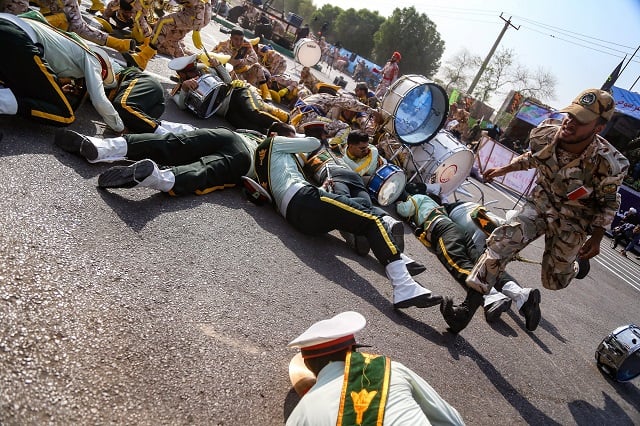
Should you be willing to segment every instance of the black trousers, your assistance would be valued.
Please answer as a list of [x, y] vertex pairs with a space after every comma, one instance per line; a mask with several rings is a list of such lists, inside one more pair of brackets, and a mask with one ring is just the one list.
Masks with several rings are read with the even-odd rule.
[[[437, 256], [440, 261], [457, 281], [467, 290], [466, 304], [472, 309], [476, 309], [482, 305], [483, 301], [483, 295], [473, 289], [467, 287], [465, 281], [481, 254], [477, 249], [470, 236], [448, 217], [444, 216], [433, 226], [431, 234], [431, 244]], [[505, 271], [500, 277], [495, 286], [497, 291], [501, 291], [504, 285], [509, 281], [514, 281], [516, 280]]]
[[41, 51], [24, 31], [16, 25], [4, 19], [0, 19], [0, 54], [4, 58], [0, 62], [0, 79], [6, 87], [10, 88], [17, 100], [18, 106], [18, 115], [32, 118], [50, 125], [65, 126], [75, 121], [74, 109], [55, 79], [55, 74], [50, 68]]
[[[370, 195], [360, 175], [353, 171], [353, 170], [338, 166], [330, 167], [330, 172], [333, 183], [333, 193], [340, 195], [344, 195], [364, 206], [371, 209], [375, 214], [381, 216], [386, 215], [385, 211], [378, 207], [373, 205]], [[326, 173], [324, 175], [326, 178]]]
[[270, 113], [275, 107], [266, 103], [255, 90], [246, 87], [233, 89], [227, 114], [225, 115], [225, 119], [236, 128], [254, 130], [266, 135], [269, 127], [275, 122], [280, 121], [276, 116]]
[[294, 227], [305, 234], [314, 235], [326, 233], [332, 230], [338, 230], [365, 236], [369, 242], [374, 254], [381, 264], [386, 265], [400, 258], [400, 253], [392, 237], [386, 230], [379, 215], [375, 214], [371, 209], [345, 196], [332, 193], [328, 193], [313, 186], [307, 185], [296, 193], [288, 204], [286, 218]]
[[127, 157], [133, 160], [151, 159], [161, 165], [172, 166], [172, 171], [176, 178], [174, 187], [169, 194], [176, 195], [182, 195], [194, 193], [201, 195], [217, 190], [235, 186], [250, 169], [252, 155], [239, 134], [224, 128], [200, 129], [179, 134], [168, 133], [163, 135], [151, 134], [132, 134], [124, 136], [128, 146]]
[[158, 126], [158, 120], [165, 110], [164, 91], [159, 82], [152, 76], [136, 70], [126, 69], [120, 73], [120, 83], [115, 93], [109, 95], [114, 107], [122, 119], [125, 126], [131, 133], [153, 133]]

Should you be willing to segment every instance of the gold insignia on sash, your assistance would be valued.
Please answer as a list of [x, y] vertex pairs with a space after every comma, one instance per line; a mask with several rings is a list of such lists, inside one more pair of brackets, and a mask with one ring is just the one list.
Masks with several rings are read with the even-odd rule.
[[617, 186], [614, 184], [610, 184], [603, 186], [602, 190], [604, 194], [612, 194], [617, 192]]
[[[377, 391], [373, 391], [369, 392], [365, 389], [362, 389], [358, 392], [351, 392], [351, 397], [353, 401], [354, 407], [356, 414], [356, 424], [361, 425], [363, 420], [363, 416], [369, 407], [370, 403], [377, 394]], [[366, 364], [369, 359], [365, 359]]]

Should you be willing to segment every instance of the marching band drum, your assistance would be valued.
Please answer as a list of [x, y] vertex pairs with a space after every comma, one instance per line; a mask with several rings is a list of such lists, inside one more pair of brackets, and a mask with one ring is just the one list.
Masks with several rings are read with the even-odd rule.
[[620, 382], [628, 381], [640, 375], [640, 328], [632, 324], [630, 324], [616, 329], [601, 342], [596, 351], [595, 356], [598, 367], [606, 374], [613, 379]]
[[295, 59], [302, 65], [308, 67], [312, 67], [319, 63], [321, 58], [322, 52], [320, 47], [317, 42], [311, 39], [307, 38], [302, 38], [296, 43], [293, 50]]
[[448, 113], [448, 98], [443, 88], [420, 75], [404, 75], [391, 85], [381, 102], [381, 110], [384, 121], [384, 128], [389, 134], [397, 136], [400, 143], [387, 143], [386, 148], [387, 153], [391, 150], [390, 160], [397, 158], [409, 177], [409, 182], [417, 179], [426, 183], [438, 183], [441, 187], [441, 196], [446, 196], [454, 192], [468, 176], [473, 165], [474, 153], [443, 129]]

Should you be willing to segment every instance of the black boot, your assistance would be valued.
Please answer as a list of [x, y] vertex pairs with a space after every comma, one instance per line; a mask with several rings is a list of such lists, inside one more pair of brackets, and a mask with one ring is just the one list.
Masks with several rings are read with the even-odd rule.
[[449, 326], [448, 330], [452, 333], [458, 333], [464, 329], [468, 325], [476, 311], [483, 304], [483, 295], [473, 290], [469, 289], [467, 292], [467, 297], [460, 305], [456, 306], [452, 298], [448, 297], [444, 298], [440, 308], [443, 317]]

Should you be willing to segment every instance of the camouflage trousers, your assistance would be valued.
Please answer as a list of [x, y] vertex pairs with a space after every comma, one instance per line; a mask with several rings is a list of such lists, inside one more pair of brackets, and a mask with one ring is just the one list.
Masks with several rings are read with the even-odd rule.
[[[42, 4], [50, 9], [50, 13], [45, 16], [51, 25], [55, 26], [65, 31], [74, 32], [84, 39], [91, 41], [99, 45], [105, 45], [107, 38], [107, 33], [103, 32], [88, 25], [83, 18], [80, 9], [79, 4], [77, 0], [66, 0], [59, 2], [56, 0], [43, 0]], [[65, 15], [61, 22], [56, 18], [56, 15], [63, 17], [59, 14]], [[65, 24], [68, 26], [64, 29]]]
[[246, 81], [253, 86], [258, 87], [263, 83], [267, 82], [267, 75], [263, 66], [257, 63], [254, 63], [248, 67], [245, 71], [241, 72], [235, 71], [238, 78]]
[[199, 30], [208, 24], [211, 18], [211, 9], [208, 2], [199, 1], [193, 6], [186, 6], [181, 10], [160, 19], [156, 24], [152, 43], [156, 45], [158, 53], [164, 54], [173, 57], [180, 57], [192, 54], [186, 47], [182, 40], [188, 32]]
[[515, 257], [517, 253], [541, 235], [545, 234], [545, 246], [542, 260], [541, 281], [544, 288], [552, 290], [559, 290], [567, 287], [575, 276], [574, 262], [580, 249], [586, 240], [586, 233], [580, 224], [558, 216], [548, 219], [549, 215], [545, 214], [550, 206], [536, 206], [528, 201], [515, 218], [494, 230], [487, 240], [487, 248], [475, 265], [466, 281], [468, 286], [484, 294], [488, 294], [491, 288], [498, 282], [498, 278], [505, 270], [507, 264]]
[[391, 83], [391, 81], [383, 78], [380, 82], [376, 89], [375, 94], [376, 98], [382, 99], [383, 97], [386, 93]]

